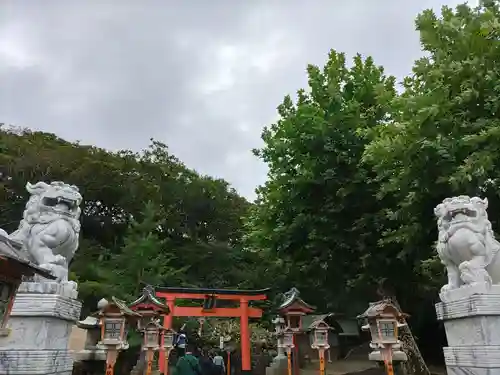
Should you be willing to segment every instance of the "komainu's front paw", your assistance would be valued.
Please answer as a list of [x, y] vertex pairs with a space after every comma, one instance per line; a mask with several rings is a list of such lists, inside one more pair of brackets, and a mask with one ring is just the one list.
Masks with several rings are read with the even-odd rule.
[[440, 291], [441, 293], [445, 293], [453, 289], [452, 285], [448, 284], [447, 284], [443, 286]]
[[66, 258], [58, 254], [54, 256], [54, 260], [51, 263], [59, 265], [65, 265], [66, 261]]

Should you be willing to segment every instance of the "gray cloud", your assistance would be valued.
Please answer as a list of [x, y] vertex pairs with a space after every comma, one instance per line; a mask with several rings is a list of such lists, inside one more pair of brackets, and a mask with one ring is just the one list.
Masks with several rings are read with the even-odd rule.
[[457, 0], [378, 0], [333, 1], [329, 0], [211, 0], [168, 1], [160, 0], [135, 1], [17, 0], [4, 0], [0, 6], [0, 121], [55, 133], [65, 138], [112, 149], [128, 148], [137, 150], [146, 146], [152, 137], [167, 143], [175, 155], [199, 172], [227, 179], [245, 196], [252, 198], [254, 188], [265, 181], [266, 167], [251, 155], [251, 149], [260, 146], [260, 131], [276, 118], [276, 108], [284, 96], [306, 85], [305, 67], [308, 63], [323, 64], [331, 47], [351, 56], [357, 52], [375, 57], [376, 63], [385, 66], [387, 73], [401, 77], [408, 73], [414, 60], [421, 55], [413, 20], [420, 10], [431, 7], [437, 9], [445, 2], [456, 6]]

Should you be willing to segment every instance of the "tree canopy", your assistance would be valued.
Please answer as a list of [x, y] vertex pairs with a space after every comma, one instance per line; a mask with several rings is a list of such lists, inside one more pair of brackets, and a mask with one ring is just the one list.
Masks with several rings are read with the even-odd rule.
[[455, 9], [443, 7], [439, 16], [429, 9], [418, 15], [416, 22], [424, 57], [416, 61], [412, 71], [403, 81], [397, 93], [394, 77], [385, 76], [382, 67], [378, 67], [370, 57], [355, 56], [350, 65], [342, 53], [332, 50], [323, 69], [308, 66], [308, 89], [299, 89], [296, 101], [287, 95], [278, 109], [280, 119], [262, 132], [264, 146], [255, 152], [269, 167], [268, 182], [258, 190], [258, 199], [246, 222], [248, 246], [264, 249], [279, 256], [289, 267], [288, 283], [296, 283], [318, 298], [313, 302], [326, 308], [349, 312], [358, 309], [357, 302], [376, 298], [377, 284], [382, 280], [391, 285], [403, 308], [413, 316], [411, 322], [421, 340], [427, 339], [428, 347], [436, 348], [435, 334], [427, 333], [435, 322], [433, 303], [443, 282], [444, 271], [437, 258], [434, 246], [437, 236], [433, 208], [447, 196], [464, 194], [486, 196], [490, 202], [489, 214], [494, 228], [498, 228], [499, 189], [498, 146], [500, 132], [498, 96], [499, 92], [500, 14], [498, 1], [484, 1], [476, 8], [461, 4]]
[[257, 261], [265, 268], [265, 262], [256, 259], [255, 254], [241, 252], [242, 219], [250, 205], [224, 181], [201, 175], [189, 169], [169, 153], [166, 145], [153, 140], [149, 148], [137, 153], [127, 151], [111, 152], [98, 148], [65, 141], [52, 134], [17, 129], [4, 126], [0, 129], [0, 162], [1, 168], [0, 222], [7, 231], [13, 231], [19, 223], [28, 194], [25, 190], [26, 182], [60, 180], [79, 186], [83, 196], [80, 247], [71, 266], [72, 277], [79, 282], [80, 296], [87, 312], [94, 309], [97, 301], [110, 293], [125, 299], [136, 297], [144, 283], [177, 286], [246, 287], [266, 287], [266, 276], [262, 277], [254, 268]]

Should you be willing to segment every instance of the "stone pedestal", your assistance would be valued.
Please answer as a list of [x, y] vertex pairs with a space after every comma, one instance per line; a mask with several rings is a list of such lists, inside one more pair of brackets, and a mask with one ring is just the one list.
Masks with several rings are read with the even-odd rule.
[[76, 299], [77, 295], [76, 286], [69, 284], [60, 284], [53, 282], [28, 282], [22, 283], [16, 297], [8, 325], [10, 332], [5, 336], [0, 338], [0, 374], [17, 375], [45, 375], [50, 374], [71, 375], [73, 366], [73, 356], [69, 348], [69, 340], [73, 325], [80, 317], [81, 303]]
[[288, 360], [286, 355], [279, 355], [274, 358], [272, 362], [266, 369], [266, 375], [286, 375], [288, 371]]
[[445, 297], [446, 302], [436, 303], [436, 309], [438, 320], [443, 320], [449, 346], [444, 348], [444, 354], [448, 375], [500, 375], [500, 285], [495, 285], [488, 288], [480, 288], [476, 291], [470, 290], [463, 294], [457, 290], [457, 295]]

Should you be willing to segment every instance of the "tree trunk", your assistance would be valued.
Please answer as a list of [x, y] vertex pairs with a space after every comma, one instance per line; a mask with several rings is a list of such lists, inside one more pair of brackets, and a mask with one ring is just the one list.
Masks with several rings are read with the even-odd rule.
[[[402, 349], [406, 354], [409, 359], [401, 364], [406, 374], [411, 375], [429, 375], [431, 374], [424, 360], [413, 336], [411, 330], [407, 324], [400, 328], [400, 338], [402, 345]], [[398, 302], [395, 296], [391, 296], [390, 300], [401, 313], [402, 311]]]

